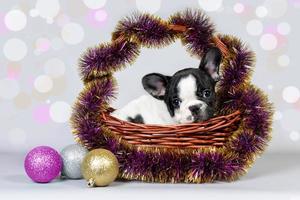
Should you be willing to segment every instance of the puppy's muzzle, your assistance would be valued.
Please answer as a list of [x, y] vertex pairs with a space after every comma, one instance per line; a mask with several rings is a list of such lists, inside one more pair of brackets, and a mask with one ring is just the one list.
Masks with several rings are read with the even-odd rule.
[[188, 107], [191, 112], [192, 115], [195, 116], [199, 115], [201, 111], [202, 104], [195, 104], [197, 105], [193, 105]]

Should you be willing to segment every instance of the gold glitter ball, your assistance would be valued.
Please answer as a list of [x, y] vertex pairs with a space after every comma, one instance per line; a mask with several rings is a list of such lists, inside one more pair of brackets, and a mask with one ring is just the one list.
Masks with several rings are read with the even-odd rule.
[[84, 159], [81, 166], [81, 169], [83, 177], [88, 181], [88, 185], [91, 187], [98, 186], [106, 186], [113, 182], [117, 177], [119, 172], [119, 164], [117, 159], [115, 155], [111, 152], [107, 150], [103, 149], [96, 149], [89, 152]]

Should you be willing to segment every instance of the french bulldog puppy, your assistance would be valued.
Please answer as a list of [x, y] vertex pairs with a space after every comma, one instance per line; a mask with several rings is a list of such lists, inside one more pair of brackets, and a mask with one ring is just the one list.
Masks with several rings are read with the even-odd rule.
[[153, 124], [178, 124], [198, 122], [206, 120], [213, 116], [216, 99], [215, 87], [216, 83], [219, 79], [219, 68], [222, 58], [221, 51], [217, 48], [213, 47], [208, 50], [203, 57], [198, 68], [186, 68], [176, 72], [173, 76], [168, 76], [157, 73], [152, 73], [145, 75], [142, 79], [143, 88], [149, 93], [132, 101], [122, 108], [113, 112], [112, 115], [120, 119], [136, 123]]

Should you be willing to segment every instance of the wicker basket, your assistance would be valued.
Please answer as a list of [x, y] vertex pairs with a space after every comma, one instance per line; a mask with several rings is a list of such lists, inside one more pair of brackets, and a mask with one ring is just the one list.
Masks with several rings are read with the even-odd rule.
[[[234, 37], [215, 33], [214, 26], [206, 16], [200, 11], [187, 10], [173, 15], [166, 21], [148, 14], [135, 15], [120, 21], [112, 35], [112, 43], [102, 44], [88, 49], [82, 56], [80, 60], [80, 69], [84, 87], [74, 106], [71, 122], [76, 141], [82, 144], [89, 149], [105, 148], [113, 152], [119, 160], [120, 166], [120, 172], [119, 177], [131, 180], [138, 180], [154, 182], [176, 182], [199, 183], [221, 180], [232, 181], [244, 174], [254, 161], [257, 155], [262, 152], [270, 138], [272, 120], [271, 118], [273, 109], [265, 94], [250, 82], [253, 68], [254, 54], [238, 39]], [[180, 39], [191, 55], [201, 57], [208, 48], [216, 46], [222, 51], [223, 57], [221, 68], [221, 79], [217, 86], [218, 103], [216, 116], [204, 122], [187, 124], [171, 125], [161, 125], [137, 124], [120, 120], [110, 115], [113, 110], [110, 105], [111, 99], [115, 97], [116, 85], [113, 73], [132, 63], [138, 57], [140, 47], [163, 47], [175, 41], [176, 39]]]
[[[189, 148], [196, 149], [202, 147], [207, 147], [212, 146], [219, 147], [223, 146], [230, 136], [238, 127], [240, 119], [240, 112], [236, 111], [230, 114], [216, 117], [203, 122], [177, 125], [161, 125], [139, 124], [129, 122], [118, 119], [110, 115], [110, 112], [115, 109], [111, 108], [106, 111], [101, 113], [100, 121], [104, 123], [106, 127], [127, 144], [146, 147], [175, 148]], [[213, 41], [215, 44], [221, 51], [224, 57], [228, 56], [229, 52], [225, 44], [217, 37], [213, 37]], [[168, 25], [169, 29], [179, 32], [184, 32], [187, 30], [186, 26], [180, 25]], [[114, 40], [116, 43], [127, 41], [123, 34]]]
[[203, 122], [187, 124], [169, 125], [160, 125], [138, 124], [118, 119], [110, 115], [110, 112], [102, 112], [100, 121], [104, 123], [106, 127], [122, 140], [127, 143], [133, 145], [147, 147], [180, 148], [184, 148], [197, 149], [201, 147], [207, 147], [214, 146], [218, 147], [223, 146], [231, 135], [238, 127], [240, 119], [240, 112], [238, 111], [228, 115], [215, 117]]

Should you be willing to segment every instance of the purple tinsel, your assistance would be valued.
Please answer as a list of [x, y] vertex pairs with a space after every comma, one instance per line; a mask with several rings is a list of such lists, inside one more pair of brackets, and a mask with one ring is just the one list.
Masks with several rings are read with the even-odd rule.
[[[82, 56], [79, 61], [79, 67], [82, 78], [85, 82], [93, 79], [98, 78], [105, 74], [109, 72], [118, 70], [126, 64], [132, 62], [136, 58], [139, 53], [139, 48], [136, 43], [130, 42], [121, 41], [112, 45], [100, 45], [93, 48], [89, 48]], [[97, 72], [97, 74], [94, 73]]]
[[173, 24], [179, 25], [183, 25], [187, 27], [188, 31], [184, 33], [182, 40], [184, 40], [182, 42], [187, 45], [188, 50], [192, 52], [192, 54], [198, 55], [199, 57], [211, 46], [210, 41], [211, 38], [215, 31], [214, 29], [214, 25], [207, 16], [202, 13], [202, 12], [190, 10], [191, 9], [188, 9], [183, 12], [180, 12], [176, 13], [170, 17], [170, 23]]
[[224, 70], [222, 76], [223, 76], [220, 82], [220, 84], [223, 88], [227, 87], [229, 91], [230, 90], [234, 89], [242, 84], [245, 84], [248, 78], [251, 76], [253, 68], [254, 57], [254, 53], [245, 45], [238, 39], [234, 37], [230, 36], [222, 36], [218, 38], [225, 44], [232, 47], [232, 51], [234, 51], [235, 55], [235, 59], [231, 59], [228, 64], [228, 66], [225, 66], [226, 70]]
[[[218, 149], [210, 151], [206, 149], [199, 149], [195, 152], [182, 154], [177, 152], [169, 151], [145, 152], [134, 148], [130, 148], [104, 131], [105, 125], [99, 120], [101, 111], [106, 110], [114, 94], [114, 88], [111, 73], [129, 64], [138, 56], [140, 46], [159, 46], [163, 43], [167, 44], [177, 38], [181, 38], [183, 43], [193, 55], [201, 56], [205, 50], [211, 47], [211, 39], [214, 33], [214, 26], [202, 12], [189, 10], [173, 14], [167, 23], [148, 14], [136, 15], [131, 18], [126, 18], [119, 23], [116, 30], [113, 34], [113, 39], [118, 38], [121, 33], [127, 37], [131, 36], [135, 37], [136, 41], [123, 41], [91, 48], [83, 55], [80, 61], [80, 70], [86, 88], [81, 92], [75, 105], [71, 121], [77, 139], [90, 149], [105, 148], [113, 152], [117, 157], [120, 164], [120, 177], [132, 179], [151, 181], [176, 182], [211, 182], [219, 180], [233, 180], [243, 174], [248, 167], [253, 163], [255, 156], [263, 151], [270, 138], [272, 107], [263, 93], [249, 82], [253, 67], [254, 54], [241, 41], [231, 36], [218, 35], [219, 39], [226, 45], [233, 57], [221, 67], [222, 79], [219, 84], [218, 98], [220, 114], [227, 114], [237, 110], [241, 111], [243, 119], [240, 126], [230, 141], [226, 143], [222, 150]], [[177, 33], [167, 28], [166, 24], [185, 25], [188, 29], [183, 33]]]
[[166, 43], [168, 44], [174, 40], [175, 33], [173, 31], [169, 30], [167, 26], [164, 24], [162, 24], [160, 19], [156, 18], [155, 17], [148, 14], [142, 14], [144, 15], [136, 14], [134, 15], [126, 18], [120, 21], [117, 26], [116, 30], [113, 34], [113, 39], [115, 39], [120, 36], [121, 33], [127, 36], [135, 37], [141, 44], [141, 45], [149, 47], [156, 47]]

